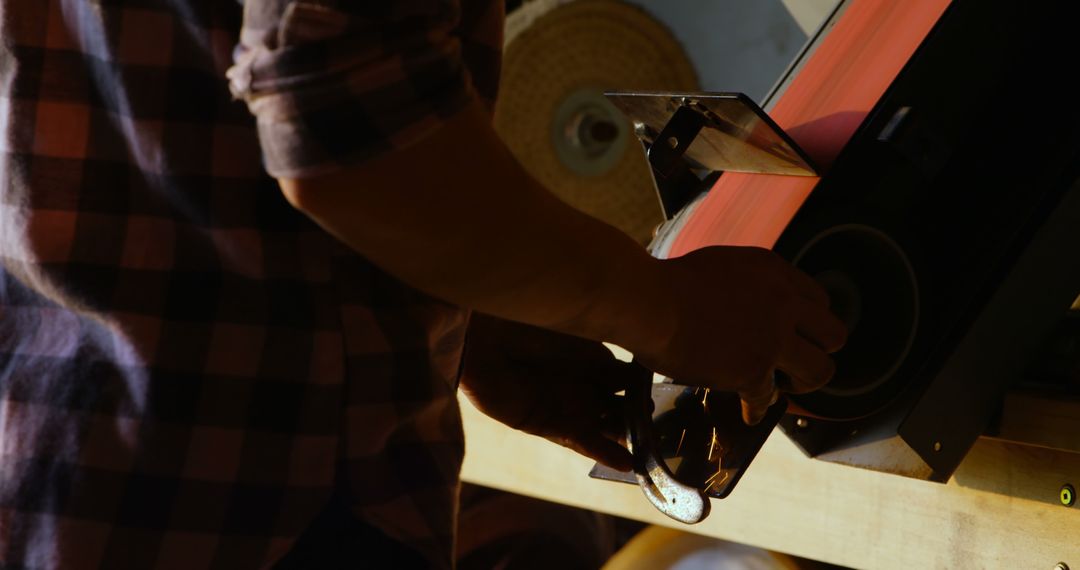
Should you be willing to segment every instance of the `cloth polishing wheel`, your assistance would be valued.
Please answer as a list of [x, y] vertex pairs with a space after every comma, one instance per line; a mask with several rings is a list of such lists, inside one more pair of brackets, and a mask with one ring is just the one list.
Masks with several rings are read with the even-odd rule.
[[697, 90], [697, 76], [681, 45], [665, 26], [640, 8], [616, 0], [533, 0], [508, 15], [502, 79], [495, 117], [496, 129], [527, 171], [565, 202], [624, 231], [643, 244], [649, 243], [654, 228], [664, 220], [643, 152], [628, 121], [602, 94], [611, 90]]

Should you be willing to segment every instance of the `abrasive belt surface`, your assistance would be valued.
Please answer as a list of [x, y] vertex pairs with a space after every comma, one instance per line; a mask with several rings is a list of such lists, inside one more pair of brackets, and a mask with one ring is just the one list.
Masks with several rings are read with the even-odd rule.
[[[775, 122], [795, 140], [817, 164], [819, 171], [825, 172], [947, 8], [949, 0], [854, 0], [798, 73], [770, 113]], [[816, 185], [820, 178], [769, 175], [728, 172], [721, 177], [675, 238], [668, 256], [675, 257], [699, 248], [714, 245], [749, 245], [772, 247]]]

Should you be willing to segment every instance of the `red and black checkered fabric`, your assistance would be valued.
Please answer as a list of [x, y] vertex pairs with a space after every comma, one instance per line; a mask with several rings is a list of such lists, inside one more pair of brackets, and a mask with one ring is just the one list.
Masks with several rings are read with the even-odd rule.
[[362, 2], [346, 10], [327, 2], [188, 0], [19, 0], [0, 5], [0, 568], [254, 568], [274, 564], [334, 496], [345, 496], [354, 515], [425, 554], [434, 566], [450, 565], [463, 434], [454, 393], [467, 313], [410, 289], [350, 251], [290, 207], [266, 172], [303, 178], [411, 144], [476, 96], [494, 96], [502, 3], [491, 0]]

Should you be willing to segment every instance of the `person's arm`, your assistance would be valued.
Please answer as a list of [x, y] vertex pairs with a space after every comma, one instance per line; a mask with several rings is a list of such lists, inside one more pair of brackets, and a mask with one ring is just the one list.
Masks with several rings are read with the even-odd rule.
[[833, 371], [827, 353], [843, 344], [844, 328], [827, 310], [828, 300], [818, 285], [767, 250], [755, 248], [708, 248], [671, 261], [657, 261], [620, 232], [563, 204], [528, 175], [498, 137], [470, 87], [452, 17], [439, 2], [345, 4], [341, 9], [300, 1], [247, 0], [237, 64], [229, 71], [233, 89], [256, 115], [268, 171], [277, 178], [288, 201], [361, 254], [410, 285], [444, 300], [489, 314], [595, 340], [612, 341], [633, 352], [643, 364], [686, 383], [738, 391], [750, 405], [749, 416], [759, 416], [775, 395], [773, 372], [780, 368], [792, 377], [791, 391], [824, 385]]
[[746, 416], [753, 422], [775, 398], [771, 376], [778, 367], [793, 377], [793, 392], [816, 388], [831, 378], [833, 366], [825, 351], [837, 350], [844, 340], [843, 329], [828, 312], [828, 299], [814, 282], [767, 251], [751, 248], [711, 248], [681, 260], [656, 261], [624, 234], [563, 204], [528, 175], [499, 140], [482, 108], [473, 104], [416, 145], [328, 175], [300, 179], [280, 178], [281, 188], [291, 203], [380, 267], [420, 290], [476, 311], [598, 341], [609, 341], [627, 348], [652, 369], [684, 381], [740, 392], [750, 406]]
[[451, 302], [492, 315], [592, 339], [639, 347], [664, 345], [672, 334], [675, 315], [665, 307], [660, 264], [625, 234], [564, 204], [528, 175], [497, 136], [485, 111], [474, 103], [416, 145], [328, 175], [300, 179], [280, 178], [281, 187], [289, 201], [347, 244], [390, 273], [421, 290]]

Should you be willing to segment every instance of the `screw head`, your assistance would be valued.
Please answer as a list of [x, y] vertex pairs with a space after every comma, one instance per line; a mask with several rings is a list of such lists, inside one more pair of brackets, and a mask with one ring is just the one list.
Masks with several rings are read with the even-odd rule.
[[1069, 484], [1065, 484], [1060, 488], [1059, 497], [1062, 504], [1067, 507], [1071, 507], [1075, 504], [1077, 499], [1075, 490], [1073, 486]]
[[933, 451], [937, 452], [941, 452], [942, 446], [941, 442], [935, 442], [933, 445]]
[[796, 426], [800, 429], [806, 429], [809, 425], [808, 421], [804, 418], [801, 418], [801, 417], [796, 419]]
[[1063, 562], [1060, 562], [1055, 566], [1054, 570], [1070, 570], [1067, 564]]

